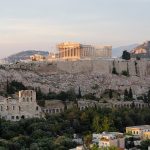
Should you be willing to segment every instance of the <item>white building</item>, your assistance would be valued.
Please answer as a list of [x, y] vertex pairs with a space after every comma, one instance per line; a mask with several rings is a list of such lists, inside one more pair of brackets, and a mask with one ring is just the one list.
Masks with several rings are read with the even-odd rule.
[[39, 118], [44, 116], [40, 107], [40, 106], [37, 105], [36, 100], [36, 92], [31, 90], [25, 90], [23, 91], [19, 91], [19, 99], [5, 98], [7, 99], [0, 100], [0, 117], [3, 119], [14, 121], [17, 121], [21, 119], [30, 118], [36, 117]]
[[125, 139], [123, 135], [123, 133], [115, 132], [104, 132], [101, 134], [93, 134], [93, 143], [98, 143], [99, 147], [102, 148], [106, 147], [115, 146], [115, 147], [124, 149], [125, 147]]

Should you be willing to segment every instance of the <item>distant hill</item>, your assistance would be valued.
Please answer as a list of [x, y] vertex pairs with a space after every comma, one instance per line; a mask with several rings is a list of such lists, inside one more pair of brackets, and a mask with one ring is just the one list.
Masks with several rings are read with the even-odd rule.
[[118, 57], [122, 56], [122, 52], [125, 50], [130, 51], [139, 45], [140, 44], [133, 44], [131, 45], [123, 46], [117, 47], [112, 49], [112, 56], [114, 57]]
[[22, 60], [26, 60], [29, 59], [31, 55], [38, 54], [45, 56], [48, 56], [49, 52], [47, 51], [42, 51], [30, 50], [26, 50], [28, 51], [24, 51], [11, 55], [4, 59], [6, 62], [12, 63], [17, 62]]

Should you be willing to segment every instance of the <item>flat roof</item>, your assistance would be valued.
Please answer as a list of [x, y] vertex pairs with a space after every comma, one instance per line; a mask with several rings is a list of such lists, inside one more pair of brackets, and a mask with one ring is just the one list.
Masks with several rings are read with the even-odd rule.
[[135, 128], [146, 129], [150, 129], [150, 125], [138, 125], [140, 126], [135, 126], [125, 127], [128, 128]]

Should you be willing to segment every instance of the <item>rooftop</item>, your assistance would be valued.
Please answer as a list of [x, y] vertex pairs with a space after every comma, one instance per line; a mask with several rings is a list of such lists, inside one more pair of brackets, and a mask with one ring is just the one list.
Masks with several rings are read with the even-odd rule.
[[146, 129], [150, 129], [150, 125], [138, 125], [140, 126], [135, 126], [125, 127], [128, 128], [133, 128]]

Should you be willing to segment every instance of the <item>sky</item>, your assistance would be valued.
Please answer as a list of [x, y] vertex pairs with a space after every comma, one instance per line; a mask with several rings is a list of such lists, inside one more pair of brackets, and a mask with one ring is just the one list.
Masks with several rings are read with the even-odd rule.
[[55, 49], [55, 45], [58, 43], [67, 41], [78, 42], [85, 44], [111, 45], [115, 47], [137, 43], [142, 43], [145, 41], [150, 40], [150, 0], [0, 0], [0, 59], [14, 53], [25, 50], [44, 50], [51, 51]]

